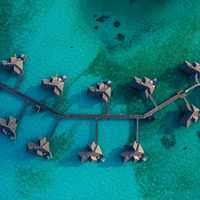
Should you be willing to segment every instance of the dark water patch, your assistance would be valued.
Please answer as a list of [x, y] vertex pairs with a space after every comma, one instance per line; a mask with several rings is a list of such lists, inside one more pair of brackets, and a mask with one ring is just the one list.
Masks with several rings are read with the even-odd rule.
[[121, 42], [125, 40], [125, 38], [126, 38], [124, 34], [120, 33], [118, 33], [117, 36], [117, 40]]
[[174, 111], [164, 112], [167, 113], [163, 116], [162, 116], [160, 128], [160, 131], [162, 131], [162, 133], [166, 134], [170, 134], [174, 132], [179, 128], [180, 128], [181, 122], [180, 124], [181, 118], [181, 112], [180, 110], [176, 110]]
[[184, 73], [182, 69], [182, 65], [178, 65], [177, 67], [167, 69], [159, 78], [161, 81], [167, 84], [171, 90], [178, 91], [182, 89], [184, 89], [188, 87], [193, 84], [193, 81]]
[[117, 20], [113, 22], [113, 25], [115, 28], [119, 28], [121, 24], [120, 21]]
[[96, 17], [96, 21], [102, 23], [106, 21], [111, 17], [109, 16], [103, 15], [101, 16], [97, 18]]
[[[103, 51], [101, 51], [96, 57], [90, 65], [85, 73], [87, 74], [91, 74], [95, 76], [99, 76], [102, 80], [111, 80], [113, 83], [113, 93], [112, 100], [114, 104], [117, 103], [124, 104], [128, 106], [127, 110], [129, 111], [127, 112], [135, 112], [140, 111], [137, 109], [139, 109], [143, 110], [144, 106], [144, 105], [149, 106], [151, 102], [145, 99], [135, 90], [131, 87], [132, 82], [131, 82], [134, 75], [139, 75], [137, 76], [143, 75], [145, 70], [137, 70], [140, 68], [134, 67], [132, 66], [134, 65], [122, 65], [115, 63], [108, 58], [107, 54]], [[153, 74], [151, 70], [150, 76]]]
[[181, 126], [180, 120], [181, 121], [180, 115], [180, 111], [176, 110], [177, 111], [173, 111], [167, 112], [165, 116], [163, 116], [160, 122], [161, 125], [160, 126], [159, 132], [161, 132], [161, 138], [160, 140], [162, 145], [167, 149], [169, 149], [175, 146], [176, 144], [176, 135], [175, 133]]
[[60, 161], [66, 158], [67, 154], [67, 153], [71, 147], [74, 143], [74, 135], [73, 130], [70, 130], [70, 132], [65, 133], [58, 135], [54, 135], [51, 139], [51, 147], [53, 155], [53, 160], [58, 161]]
[[[134, 167], [136, 176], [144, 199], [152, 200], [157, 199], [163, 200], [168, 199], [178, 200], [179, 199], [189, 200], [193, 197], [197, 198], [199, 197], [199, 193], [197, 189], [199, 184], [198, 173], [199, 173], [198, 166], [199, 163], [193, 163], [194, 159], [190, 160], [184, 159], [184, 162], [177, 154], [177, 159], [169, 154], [169, 157], [165, 156], [159, 151], [158, 153], [152, 153], [149, 155], [151, 160], [148, 161], [140, 166], [136, 165]], [[187, 159], [189, 159], [189, 155], [187, 153]], [[196, 168], [196, 172], [192, 171]], [[179, 156], [185, 156], [180, 154], [179, 154]], [[183, 151], [184, 154], [187, 151]]]
[[[7, 57], [14, 53], [21, 53], [24, 44], [19, 42], [20, 39], [24, 33], [25, 27], [33, 18], [35, 16], [39, 14], [44, 14], [51, 4], [49, 0], [48, 4], [46, 1], [35, 0], [37, 1], [16, 1], [14, 2], [3, 0], [0, 3], [0, 52], [3, 53], [3, 57]], [[31, 33], [31, 30], [29, 30], [29, 33]]]
[[129, 138], [127, 142], [128, 143], [124, 145], [126, 145], [130, 144], [132, 142], [136, 139], [136, 120], [132, 121], [129, 121]]
[[167, 149], [169, 149], [175, 146], [176, 144], [176, 136], [174, 134], [170, 133], [171, 134], [165, 134], [165, 135], [161, 137], [161, 142], [163, 146]]
[[98, 30], [99, 28], [98, 24], [97, 26], [96, 24], [94, 27], [95, 30]]

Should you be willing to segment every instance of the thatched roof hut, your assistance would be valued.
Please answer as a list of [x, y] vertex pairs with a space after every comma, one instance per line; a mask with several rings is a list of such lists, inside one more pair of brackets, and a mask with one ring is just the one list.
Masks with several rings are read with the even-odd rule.
[[122, 159], [123, 157], [124, 162], [131, 161], [129, 160], [138, 161], [144, 161], [145, 159], [144, 155], [144, 151], [141, 145], [141, 144], [136, 141], [133, 142], [135, 143], [132, 143], [126, 147], [128, 148], [123, 152], [121, 154]]
[[91, 86], [88, 89], [88, 94], [96, 97], [104, 101], [104, 102], [108, 102], [111, 97], [112, 93], [112, 82], [108, 80], [109, 81], [104, 81]]
[[199, 120], [200, 110], [200, 109], [195, 106], [191, 104], [187, 104], [185, 114], [184, 112], [183, 121], [185, 127], [188, 128], [191, 126], [192, 122], [197, 122]]
[[65, 76], [53, 76], [55, 77], [51, 77], [48, 79], [43, 79], [41, 83], [43, 87], [44, 86], [46, 88], [51, 89], [55, 95], [59, 96], [63, 94], [64, 87], [65, 81], [68, 78]]
[[89, 145], [88, 146], [87, 150], [80, 152], [79, 155], [82, 163], [83, 162], [84, 162], [88, 160], [91, 161], [104, 161], [104, 156], [101, 149], [99, 145], [94, 142], [93, 142]]
[[18, 56], [15, 55], [11, 57], [7, 60], [1, 62], [1, 64], [2, 68], [6, 68], [5, 69], [10, 71], [18, 75], [21, 75], [23, 73], [24, 69], [24, 63], [26, 59], [26, 57], [23, 53], [22, 55]]
[[136, 77], [134, 77], [133, 80], [133, 87], [138, 90], [143, 92], [146, 98], [147, 98], [152, 94], [153, 94], [154, 91], [156, 87], [157, 79], [153, 79], [153, 80], [147, 77], [144, 77], [143, 79]]
[[28, 151], [32, 151], [36, 153], [38, 156], [43, 157], [47, 159], [51, 159], [52, 157], [52, 153], [51, 153], [49, 140], [45, 137], [41, 139], [40, 139], [35, 143], [29, 143], [27, 146]]
[[3, 134], [4, 133], [6, 135], [7, 135], [12, 139], [16, 139], [16, 135], [17, 121], [15, 117], [10, 116], [7, 118], [0, 118], [0, 128]]

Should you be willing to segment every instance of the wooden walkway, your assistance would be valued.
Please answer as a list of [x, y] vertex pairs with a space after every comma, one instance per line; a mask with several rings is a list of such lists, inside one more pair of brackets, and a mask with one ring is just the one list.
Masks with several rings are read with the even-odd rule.
[[40, 102], [14, 88], [10, 87], [9, 86], [5, 84], [0, 82], [0, 89], [1, 89], [16, 96], [21, 98], [25, 101], [33, 105], [37, 105], [41, 107], [44, 110], [52, 113], [58, 117], [65, 119], [91, 119], [95, 120], [110, 119], [128, 120], [145, 119], [149, 118], [167, 106], [173, 103], [179, 99], [183, 99], [186, 95], [188, 92], [197, 87], [200, 86], [200, 84], [197, 84], [191, 87], [184, 91], [182, 90], [177, 93], [173, 96], [149, 111], [145, 113], [140, 115], [136, 114], [66, 114], [58, 111], [52, 108], [47, 105]]

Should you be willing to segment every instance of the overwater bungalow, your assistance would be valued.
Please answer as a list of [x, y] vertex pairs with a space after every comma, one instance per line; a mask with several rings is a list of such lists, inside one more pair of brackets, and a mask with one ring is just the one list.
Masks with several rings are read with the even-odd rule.
[[16, 56], [16, 53], [15, 55], [11, 57], [7, 60], [2, 61], [1, 63], [1, 67], [18, 75], [21, 75], [23, 73], [24, 69], [24, 67], [23, 66], [26, 59], [26, 56], [23, 54], [19, 55], [21, 56]]
[[16, 139], [16, 135], [17, 121], [15, 117], [10, 116], [7, 118], [0, 118], [0, 128], [2, 133], [8, 136], [12, 139]]
[[112, 89], [112, 81], [108, 80], [109, 81], [104, 81], [91, 86], [88, 89], [88, 94], [96, 97], [104, 101], [104, 102], [108, 102], [111, 97]]
[[153, 79], [153, 80], [147, 77], [142, 78], [144, 79], [137, 78], [139, 77], [134, 77], [133, 80], [133, 87], [138, 90], [144, 92], [145, 97], [148, 98], [149, 98], [150, 95], [153, 94], [154, 91], [156, 87], [157, 81], [157, 79]]
[[63, 94], [64, 87], [65, 81], [68, 78], [65, 75], [63, 76], [57, 76], [51, 77], [48, 79], [43, 79], [41, 83], [44, 87], [49, 89], [52, 90], [55, 95], [59, 96]]
[[52, 153], [51, 153], [49, 140], [45, 137], [41, 139], [40, 139], [35, 143], [29, 143], [27, 146], [28, 151], [35, 152], [36, 154], [37, 155], [41, 157], [43, 157], [47, 159], [51, 159], [52, 157]]
[[101, 149], [99, 145], [94, 142], [92, 142], [85, 151], [80, 152], [79, 155], [82, 163], [83, 162], [88, 161], [88, 160], [91, 161], [100, 161], [104, 162], [104, 156]]
[[186, 110], [183, 117], [183, 122], [185, 127], [188, 128], [191, 126], [192, 122], [197, 122], [199, 119], [200, 113], [200, 109], [195, 106], [191, 104], [187, 104], [186, 106]]
[[138, 161], [145, 161], [146, 159], [144, 155], [144, 151], [141, 145], [141, 144], [136, 141], [134, 141], [134, 142], [127, 146], [126, 147], [127, 149], [123, 152], [121, 153], [121, 157], [122, 157], [124, 162], [131, 161], [129, 160]]
[[191, 75], [196, 75], [196, 73], [199, 77], [200, 75], [200, 64], [196, 62], [191, 63], [187, 61], [185, 61], [184, 64], [184, 68], [185, 72]]

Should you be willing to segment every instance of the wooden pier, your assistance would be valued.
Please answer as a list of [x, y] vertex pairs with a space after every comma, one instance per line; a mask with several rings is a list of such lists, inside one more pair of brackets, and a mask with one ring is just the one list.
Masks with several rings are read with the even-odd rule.
[[18, 97], [23, 99], [24, 101], [28, 102], [33, 105], [37, 105], [41, 107], [43, 111], [47, 111], [61, 118], [66, 119], [86, 119], [100, 120], [107, 119], [126, 120], [146, 119], [147, 119], [154, 115], [156, 113], [163, 109], [169, 105], [180, 99], [183, 99], [187, 94], [189, 92], [195, 88], [200, 86], [200, 84], [196, 84], [189, 88], [185, 90], [182, 90], [177, 93], [173, 96], [163, 102], [147, 112], [143, 114], [67, 114], [60, 112], [41, 102], [21, 92], [20, 91], [5, 84], [0, 82], [0, 89], [1, 89]]

